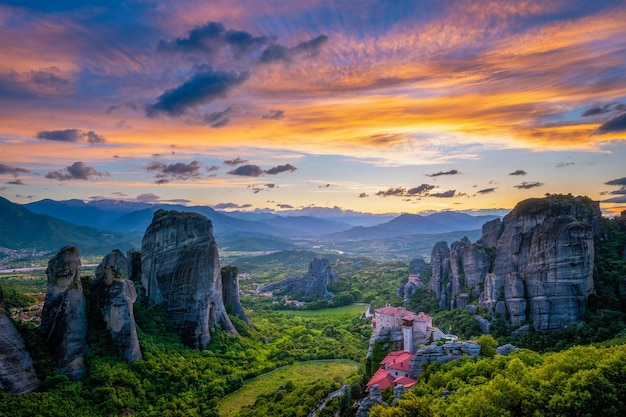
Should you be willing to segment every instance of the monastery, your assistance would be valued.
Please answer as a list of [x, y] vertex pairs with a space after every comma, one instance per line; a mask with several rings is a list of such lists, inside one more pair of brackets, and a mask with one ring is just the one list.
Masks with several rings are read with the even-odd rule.
[[373, 339], [381, 333], [396, 331], [401, 328], [403, 350], [391, 351], [380, 363], [380, 367], [367, 384], [368, 388], [377, 384], [382, 391], [387, 387], [402, 384], [406, 388], [411, 388], [417, 381], [409, 377], [409, 367], [411, 359], [419, 346], [443, 339], [455, 341], [457, 337], [453, 335], [447, 335], [432, 325], [432, 317], [421, 311], [417, 314], [402, 307], [393, 307], [389, 305], [375, 310], [372, 322], [374, 330]]

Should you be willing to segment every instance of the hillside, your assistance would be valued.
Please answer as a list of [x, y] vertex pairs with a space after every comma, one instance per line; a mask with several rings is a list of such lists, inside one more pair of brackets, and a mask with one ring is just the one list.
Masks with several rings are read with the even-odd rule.
[[4, 198], [0, 197], [0, 232], [0, 246], [13, 249], [31, 248], [51, 252], [56, 252], [62, 247], [68, 245], [79, 245], [83, 255], [105, 253], [114, 248], [124, 250], [141, 246], [141, 235], [110, 232], [74, 224], [48, 216], [33, 213], [22, 206], [11, 202]]

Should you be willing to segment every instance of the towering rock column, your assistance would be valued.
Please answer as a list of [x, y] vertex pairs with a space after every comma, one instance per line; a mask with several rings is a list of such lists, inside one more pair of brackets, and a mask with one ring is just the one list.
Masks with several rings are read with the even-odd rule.
[[96, 270], [98, 301], [98, 306], [117, 346], [123, 358], [129, 362], [142, 358], [136, 330], [136, 325], [134, 317], [134, 303], [138, 297], [133, 284], [125, 275], [129, 269], [129, 260], [120, 251], [114, 251], [105, 257]]
[[239, 292], [238, 269], [232, 266], [230, 267], [223, 267], [221, 270], [223, 297], [224, 302], [229, 314], [233, 315], [246, 323], [249, 327], [253, 327], [244, 311], [240, 301]]
[[0, 391], [5, 391], [11, 394], [24, 394], [35, 390], [39, 387], [40, 382], [36, 375], [32, 360], [30, 355], [26, 349], [23, 338], [16, 328], [11, 318], [8, 313], [4, 302], [2, 289], [0, 287]]
[[200, 349], [205, 349], [211, 339], [209, 328], [213, 325], [221, 325], [225, 330], [237, 334], [226, 312], [222, 297], [222, 281], [217, 247], [212, 231], [212, 223], [205, 217], [197, 213], [157, 210], [154, 217], [143, 238], [141, 255], [142, 273], [142, 283], [145, 289], [149, 304], [161, 306], [186, 345]]
[[80, 380], [86, 372], [85, 355], [87, 348], [87, 321], [85, 300], [80, 276], [81, 264], [77, 247], [68, 246], [61, 249], [59, 253], [49, 261], [47, 271], [47, 291], [39, 329], [56, 362], [60, 371], [74, 381]]

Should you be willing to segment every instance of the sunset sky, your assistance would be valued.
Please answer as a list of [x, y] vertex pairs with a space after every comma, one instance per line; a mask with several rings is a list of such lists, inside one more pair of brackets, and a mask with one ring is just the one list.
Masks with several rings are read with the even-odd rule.
[[203, 205], [226, 209], [283, 209], [320, 206], [375, 213], [415, 213], [437, 210], [511, 209], [521, 199], [559, 192], [590, 196], [608, 215], [626, 209], [626, 1], [526, 1], [312, 0], [44, 1], [0, 1], [0, 195], [20, 204], [47, 198], [88, 200], [104, 198]]

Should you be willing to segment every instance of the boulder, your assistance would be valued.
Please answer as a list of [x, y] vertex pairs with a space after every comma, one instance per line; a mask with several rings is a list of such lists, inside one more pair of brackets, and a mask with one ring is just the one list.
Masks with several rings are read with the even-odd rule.
[[49, 261], [47, 271], [47, 290], [39, 329], [60, 371], [74, 381], [80, 380], [86, 372], [85, 356], [87, 349], [87, 325], [86, 306], [82, 283], [80, 278], [81, 264], [78, 249], [72, 246], [61, 248], [59, 253]]
[[510, 353], [519, 349], [518, 347], [511, 344], [506, 344], [496, 348], [496, 354], [506, 356], [508, 356]]
[[4, 391], [10, 394], [22, 394], [34, 391], [39, 387], [40, 381], [36, 374], [30, 354], [26, 349], [24, 341], [21, 335], [15, 326], [8, 312], [4, 301], [2, 289], [0, 287], [0, 391]]
[[129, 362], [143, 358], [139, 345], [134, 316], [134, 304], [137, 298], [137, 294], [132, 281], [126, 278], [125, 274], [131, 271], [129, 260], [120, 251], [114, 251], [106, 256], [98, 266], [95, 273], [99, 308], [110, 332], [123, 358]]
[[211, 339], [210, 326], [219, 325], [227, 331], [237, 334], [226, 312], [222, 296], [222, 282], [219, 258], [211, 221], [198, 213], [158, 210], [154, 215], [152, 222], [147, 229], [143, 238], [141, 254], [142, 284], [145, 290], [149, 305], [157, 305], [161, 307], [187, 346], [202, 349], [206, 348]]

